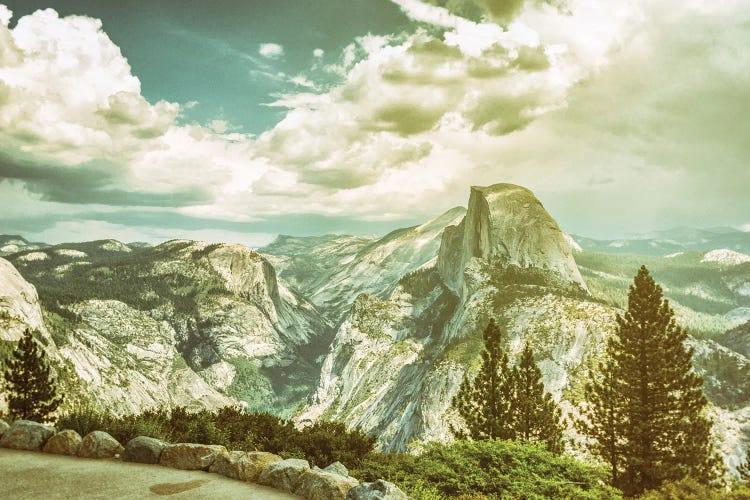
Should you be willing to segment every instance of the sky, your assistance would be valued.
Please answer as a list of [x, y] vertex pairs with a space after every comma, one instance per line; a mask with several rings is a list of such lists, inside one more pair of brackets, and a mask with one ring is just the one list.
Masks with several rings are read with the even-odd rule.
[[510, 181], [531, 188], [566, 232], [605, 239], [677, 226], [750, 228], [750, 2], [739, 0], [411, 0], [252, 0], [196, 1], [0, 0], [0, 232], [52, 243], [107, 238], [156, 243], [177, 237], [264, 245], [278, 234], [315, 235], [328, 233], [377, 234], [420, 223], [467, 201], [470, 186]]

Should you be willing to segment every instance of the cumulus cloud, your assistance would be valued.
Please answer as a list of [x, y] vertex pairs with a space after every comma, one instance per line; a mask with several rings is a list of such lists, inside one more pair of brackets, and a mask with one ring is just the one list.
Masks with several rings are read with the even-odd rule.
[[[61, 18], [50, 9], [24, 17], [9, 30], [10, 12], [0, 6], [0, 180], [0, 191], [16, 186], [15, 196], [33, 200], [39, 212], [93, 204], [104, 213], [120, 205], [159, 211], [159, 223], [178, 223], [167, 214], [191, 220], [230, 221], [257, 232], [274, 232], [264, 221], [291, 224], [291, 214], [313, 214], [341, 222], [344, 218], [374, 221], [418, 219], [464, 202], [469, 185], [508, 181], [525, 184], [538, 191], [563, 222], [574, 221], [595, 228], [602, 210], [587, 210], [583, 203], [612, 208], [612, 218], [623, 228], [630, 187], [652, 201], [637, 208], [645, 212], [659, 201], [679, 204], [679, 194], [697, 198], [700, 188], [718, 211], [747, 213], [738, 193], [750, 180], [741, 168], [744, 128], [731, 125], [748, 115], [750, 62], [744, 49], [750, 42], [747, 7], [738, 1], [718, 4], [697, 0], [688, 6], [668, 0], [656, 2], [567, 0], [564, 5], [536, 0], [501, 2], [486, 0], [395, 0], [419, 25], [409, 32], [361, 37], [316, 67], [339, 80], [325, 92], [305, 73], [279, 79], [290, 86], [267, 105], [286, 110], [278, 125], [254, 138], [234, 131], [234, 127], [218, 118], [205, 127], [177, 123], [184, 105], [147, 101], [119, 48], [103, 32], [99, 21], [84, 17]], [[265, 43], [258, 52], [266, 58], [282, 57], [282, 46]], [[713, 176], [704, 165], [722, 172]]]
[[274, 59], [278, 58], [284, 55], [284, 50], [283, 46], [275, 43], [264, 43], [259, 45], [258, 53], [265, 58]]

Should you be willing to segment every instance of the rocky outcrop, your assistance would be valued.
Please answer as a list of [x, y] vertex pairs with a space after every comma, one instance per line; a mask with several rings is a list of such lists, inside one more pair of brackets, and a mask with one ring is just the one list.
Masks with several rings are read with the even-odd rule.
[[257, 481], [260, 475], [267, 466], [273, 463], [282, 461], [282, 458], [272, 453], [262, 452], [226, 451], [218, 455], [209, 469], [209, 472], [215, 473], [235, 479], [252, 482]]
[[186, 443], [167, 445], [161, 453], [159, 464], [163, 466], [186, 470], [208, 470], [213, 463], [217, 456], [226, 451], [225, 447], [217, 445], [209, 445]]
[[123, 446], [108, 433], [101, 431], [92, 431], [84, 437], [77, 456], [84, 458], [102, 459], [109, 458], [119, 458], [124, 450]]
[[0, 257], [0, 341], [5, 340], [18, 341], [26, 329], [37, 330], [44, 330], [43, 318], [36, 289], [23, 278], [9, 261]]
[[349, 490], [360, 483], [356, 479], [331, 472], [309, 469], [300, 476], [293, 493], [309, 500], [344, 500]]
[[124, 461], [149, 464], [158, 464], [162, 453], [167, 444], [157, 439], [144, 436], [139, 436], [127, 442], [122, 455]]
[[336, 461], [323, 469], [323, 471], [332, 473], [337, 474], [343, 476], [349, 476], [349, 472], [345, 465], [338, 461]]
[[16, 420], [3, 435], [0, 441], [0, 447], [19, 450], [36, 451], [40, 451], [43, 447], [47, 440], [51, 438], [56, 432], [54, 427], [49, 426], [26, 420]]
[[42, 451], [46, 453], [76, 456], [79, 452], [82, 445], [82, 438], [75, 430], [63, 430], [50, 438], [44, 446]]
[[259, 476], [258, 483], [291, 493], [295, 491], [301, 477], [305, 472], [310, 470], [309, 464], [306, 460], [296, 459], [287, 459], [281, 461], [275, 462], [268, 465]]
[[459, 225], [446, 230], [441, 245], [437, 263], [438, 270], [445, 284], [457, 295], [461, 295], [464, 282], [463, 273], [470, 260], [476, 258], [488, 261], [500, 261], [523, 268], [533, 267], [557, 272], [563, 279], [580, 284], [585, 289], [585, 284], [577, 267], [566, 236], [530, 190], [511, 184], [496, 184], [488, 187], [472, 187], [466, 216]]
[[350, 489], [346, 497], [347, 500], [407, 500], [409, 497], [394, 484], [383, 480], [376, 480], [378, 481], [367, 483], [363, 483]]

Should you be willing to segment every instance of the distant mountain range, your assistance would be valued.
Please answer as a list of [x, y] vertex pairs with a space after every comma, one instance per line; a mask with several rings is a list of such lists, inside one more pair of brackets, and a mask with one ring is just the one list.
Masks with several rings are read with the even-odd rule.
[[574, 241], [584, 250], [594, 252], [623, 254], [656, 255], [668, 255], [680, 252], [691, 251], [703, 251], [719, 249], [727, 249], [742, 253], [750, 253], [750, 233], [727, 227], [700, 229], [682, 227], [668, 230], [655, 232], [623, 239], [599, 240], [577, 235], [571, 235]]
[[376, 434], [383, 450], [406, 450], [428, 440], [451, 440], [449, 425], [456, 417], [449, 405], [463, 377], [477, 370], [483, 327], [491, 317], [504, 328], [508, 350], [514, 358], [527, 342], [533, 346], [547, 386], [567, 414], [581, 399], [584, 379], [601, 356], [616, 313], [625, 307], [628, 287], [640, 264], [647, 265], [674, 307], [679, 322], [690, 330], [697, 371], [703, 375], [723, 456], [730, 466], [736, 466], [750, 435], [750, 233], [724, 228], [703, 230], [677, 229], [630, 239], [608, 241], [565, 235], [529, 189], [507, 184], [471, 188], [468, 209], [457, 207], [419, 226], [395, 230], [382, 238], [333, 235], [314, 237], [282, 236], [258, 251], [235, 245], [176, 240], [154, 246], [109, 240], [53, 245], [32, 243], [17, 235], [0, 238], [0, 343], [16, 340], [27, 326], [38, 331], [68, 394], [120, 414], [163, 404], [213, 408], [232, 403], [293, 418], [301, 425], [323, 418], [336, 419]]

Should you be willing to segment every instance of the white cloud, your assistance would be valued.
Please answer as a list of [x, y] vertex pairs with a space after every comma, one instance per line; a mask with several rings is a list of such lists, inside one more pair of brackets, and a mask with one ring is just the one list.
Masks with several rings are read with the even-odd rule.
[[[727, 137], [739, 134], [743, 127], [716, 126], [733, 122], [717, 111], [742, 107], [734, 103], [707, 103], [704, 96], [719, 95], [750, 75], [745, 50], [749, 30], [733, 20], [742, 4], [730, 8], [697, 1], [688, 8], [671, 0], [651, 4], [627, 1], [568, 0], [568, 13], [532, 1], [507, 26], [465, 19], [445, 9], [414, 0], [396, 0], [412, 18], [442, 27], [440, 36], [427, 29], [387, 36], [363, 36], [345, 48], [326, 70], [339, 76], [342, 83], [321, 94], [305, 75], [268, 74], [297, 89], [276, 96], [269, 105], [289, 110], [277, 125], [257, 138], [231, 131], [234, 127], [219, 118], [205, 127], [176, 123], [183, 106], [167, 102], [149, 103], [141, 96], [139, 83], [119, 49], [102, 30], [99, 21], [83, 17], [60, 19], [51, 9], [23, 17], [12, 31], [0, 25], [0, 143], [3, 153], [19, 161], [45, 165], [51, 170], [103, 164], [111, 186], [132, 193], [173, 195], [179, 214], [247, 222], [284, 214], [310, 213], [380, 220], [428, 215], [465, 201], [468, 185], [507, 181], [523, 183], [551, 197], [552, 204], [575, 201], [577, 210], [601, 193], [601, 205], [626, 214], [627, 197], [613, 191], [613, 185], [638, 188], [645, 198], [675, 201], [679, 192], [665, 193], [663, 186], [679, 186], [684, 193], [699, 157], [716, 168], [730, 170], [735, 152], [722, 150]], [[265, 57], [281, 57], [282, 46], [263, 44]], [[178, 195], [195, 191], [202, 196], [181, 201]], [[53, 209], [41, 201], [38, 210]], [[721, 161], [708, 161], [708, 151]]]
[[264, 43], [259, 46], [258, 53], [262, 56], [266, 58], [275, 59], [280, 57], [284, 55], [284, 50], [283, 46], [275, 43]]
[[317, 48], [313, 50], [313, 56], [317, 58], [321, 58], [323, 57], [325, 52], [324, 50], [320, 48]]

